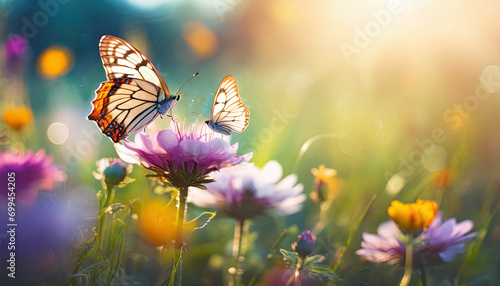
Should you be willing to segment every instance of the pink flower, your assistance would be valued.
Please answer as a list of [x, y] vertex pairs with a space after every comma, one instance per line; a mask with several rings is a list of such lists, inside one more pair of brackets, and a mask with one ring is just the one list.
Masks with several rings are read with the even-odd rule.
[[[45, 152], [41, 150], [35, 154], [31, 151], [27, 151], [25, 154], [13, 153], [7, 151], [0, 154], [0, 174], [2, 174], [0, 181], [0, 185], [7, 187], [9, 182], [8, 179], [8, 174], [14, 174], [12, 177], [16, 180], [10, 186], [14, 188], [16, 202], [30, 204], [34, 202], [39, 191], [53, 192], [56, 182], [64, 181], [66, 176], [58, 167], [52, 164], [52, 157], [45, 155]], [[0, 193], [3, 199], [7, 199], [8, 191]]]
[[120, 158], [126, 162], [131, 163], [138, 164], [157, 173], [161, 177], [168, 180], [172, 184], [177, 187], [199, 186], [207, 182], [205, 176], [211, 172], [217, 170], [227, 167], [237, 165], [250, 159], [252, 154], [250, 153], [243, 156], [237, 156], [238, 144], [231, 145], [220, 138], [214, 138], [214, 132], [207, 128], [198, 128], [200, 124], [191, 124], [189, 132], [186, 132], [184, 124], [180, 125], [178, 121], [172, 119], [170, 128], [148, 134], [141, 132], [136, 134], [134, 143], [127, 140], [123, 141], [123, 145], [115, 144], [115, 147]]
[[289, 175], [280, 181], [283, 171], [281, 165], [275, 161], [270, 161], [261, 169], [250, 164], [224, 169], [211, 175], [215, 181], [206, 185], [207, 190], [203, 191], [195, 188], [190, 188], [191, 195], [189, 201], [199, 206], [218, 209], [227, 215], [238, 220], [242, 220], [249, 219], [256, 216], [271, 213], [282, 215], [286, 215], [298, 212], [302, 207], [302, 203], [305, 199], [302, 183], [296, 185], [297, 179], [296, 175]]

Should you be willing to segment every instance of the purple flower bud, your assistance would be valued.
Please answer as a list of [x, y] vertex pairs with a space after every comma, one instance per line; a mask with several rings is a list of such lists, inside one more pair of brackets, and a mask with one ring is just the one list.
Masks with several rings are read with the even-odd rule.
[[312, 253], [314, 249], [314, 246], [316, 237], [308, 230], [302, 232], [302, 234], [298, 236], [298, 240], [291, 245], [292, 249], [301, 257], [304, 258]]

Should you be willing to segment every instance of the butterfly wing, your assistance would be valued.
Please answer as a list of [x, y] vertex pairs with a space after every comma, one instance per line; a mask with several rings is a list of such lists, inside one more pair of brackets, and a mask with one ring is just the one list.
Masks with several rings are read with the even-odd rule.
[[158, 98], [162, 98], [166, 95], [161, 88], [147, 81], [140, 79], [133, 79], [124, 77], [101, 83], [96, 92], [96, 97], [93, 102], [93, 111], [87, 118], [96, 122], [102, 133], [109, 137], [112, 141], [116, 143], [125, 138], [130, 134], [141, 129], [153, 121], [159, 115], [158, 106]]
[[229, 135], [233, 132], [241, 132], [245, 130], [249, 123], [249, 111], [241, 100], [235, 78], [228, 74], [221, 82], [215, 94], [213, 104], [212, 103], [211, 116], [208, 125], [215, 131], [225, 135]]
[[169, 91], [161, 76], [146, 56], [141, 53], [138, 49], [126, 41], [117, 37], [108, 35], [104, 35], [101, 39], [99, 45], [99, 49], [104, 68], [105, 68], [108, 80], [113, 80], [125, 77], [145, 80], [150, 82], [163, 89], [168, 98], [170, 95]]

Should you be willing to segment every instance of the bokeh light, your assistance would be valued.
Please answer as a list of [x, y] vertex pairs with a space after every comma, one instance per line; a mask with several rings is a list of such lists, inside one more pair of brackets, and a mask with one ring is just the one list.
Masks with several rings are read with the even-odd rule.
[[72, 69], [73, 65], [73, 55], [71, 51], [67, 48], [58, 46], [52, 46], [43, 51], [39, 56], [37, 62], [37, 70], [39, 75], [47, 79], [53, 79], [65, 75]]
[[201, 59], [205, 59], [210, 57], [216, 52], [218, 45], [217, 37], [212, 30], [200, 22], [188, 22], [183, 28], [183, 37], [186, 42], [196, 56]]
[[55, 122], [50, 125], [47, 130], [47, 136], [50, 142], [57, 145], [61, 145], [61, 144], [65, 143], [68, 138], [69, 134], [69, 130], [68, 130], [67, 126], [62, 123], [58, 122]]

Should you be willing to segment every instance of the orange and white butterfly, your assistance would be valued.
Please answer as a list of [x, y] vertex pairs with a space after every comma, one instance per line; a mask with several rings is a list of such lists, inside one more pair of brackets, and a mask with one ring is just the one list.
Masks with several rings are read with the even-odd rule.
[[237, 83], [234, 77], [228, 74], [221, 82], [215, 94], [212, 106], [210, 120], [206, 120], [205, 123], [213, 130], [224, 135], [230, 135], [232, 131], [238, 133], [244, 131], [247, 127], [249, 123], [249, 111], [242, 101], [238, 91]]
[[166, 114], [180, 100], [180, 95], [171, 95], [163, 79], [151, 62], [136, 48], [124, 40], [110, 35], [105, 35], [100, 39], [99, 50], [108, 81], [102, 82], [95, 92], [97, 97], [92, 101], [93, 109], [88, 118], [96, 122], [102, 133], [109, 137], [115, 144], [132, 133], [139, 131], [153, 121], [157, 116]]

